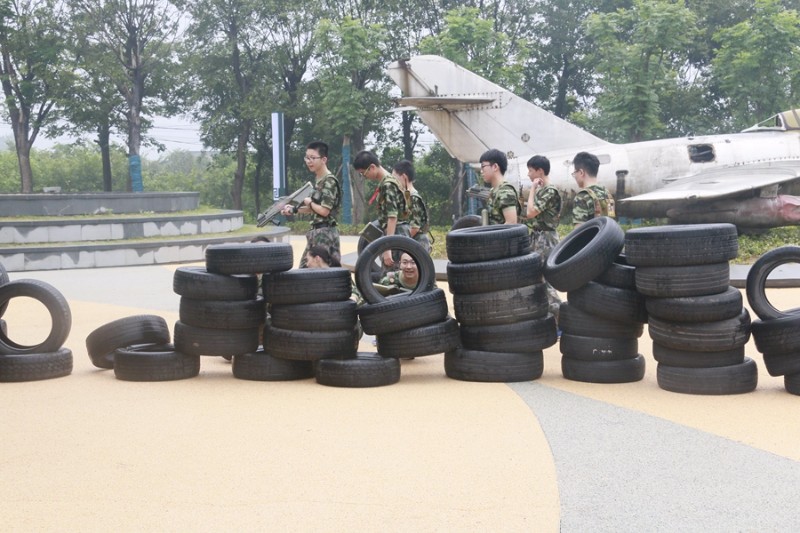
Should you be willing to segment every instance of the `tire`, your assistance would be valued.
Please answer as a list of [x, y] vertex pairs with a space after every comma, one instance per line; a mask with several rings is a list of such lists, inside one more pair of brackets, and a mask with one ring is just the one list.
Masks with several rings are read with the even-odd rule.
[[0, 382], [22, 382], [49, 379], [65, 376], [71, 374], [73, 367], [73, 355], [70, 349], [62, 347], [54, 352], [22, 354], [0, 355]]
[[563, 377], [568, 380], [592, 383], [601, 383], [605, 384], [637, 382], [643, 379], [645, 371], [645, 358], [639, 353], [636, 357], [622, 360], [600, 361], [588, 361], [562, 356], [561, 363]]
[[461, 264], [448, 262], [447, 267], [447, 279], [450, 292], [454, 294], [475, 294], [517, 288], [543, 282], [543, 263], [540, 254], [534, 252], [529, 254], [496, 260]]
[[612, 264], [594, 280], [605, 285], [630, 290], [636, 290], [635, 277], [635, 267], [628, 263], [625, 254], [619, 254]]
[[538, 283], [524, 287], [476, 294], [455, 294], [453, 298], [454, 314], [461, 326], [497, 325], [510, 324], [522, 321], [546, 317], [548, 313], [549, 303], [547, 296], [547, 288], [545, 283]]
[[610, 338], [581, 336], [562, 333], [559, 344], [561, 354], [570, 358], [587, 361], [609, 361], [635, 358], [639, 355], [637, 338]]
[[384, 386], [393, 384], [398, 382], [401, 374], [399, 359], [383, 357], [373, 353], [359, 352], [354, 358], [344, 359], [322, 359], [317, 362], [315, 375], [317, 383], [328, 386], [356, 388]]
[[736, 317], [742, 311], [743, 301], [741, 293], [737, 288], [729, 286], [726, 291], [717, 294], [697, 296], [689, 296], [673, 298], [658, 298], [652, 297], [646, 298], [646, 308], [649, 315], [662, 320], [677, 322], [712, 322]]
[[181, 297], [179, 304], [179, 320], [185, 324], [196, 327], [204, 327], [222, 329], [247, 329], [260, 327], [266, 320], [266, 308], [264, 298], [249, 300], [200, 300]]
[[213, 244], [208, 246], [205, 251], [206, 268], [208, 272], [233, 275], [240, 274], [256, 274], [287, 271], [293, 267], [292, 246], [287, 243], [260, 243], [233, 243]]
[[527, 320], [511, 324], [500, 325], [468, 326], [461, 327], [461, 339], [463, 347], [471, 350], [501, 352], [529, 353], [545, 349], [557, 343], [557, 333], [555, 319], [551, 314], [544, 318]]
[[118, 380], [143, 382], [170, 381], [192, 378], [198, 376], [200, 369], [200, 357], [189, 355], [176, 351], [173, 345], [169, 344], [162, 345], [150, 344], [142, 344], [117, 349], [114, 354], [114, 374]]
[[286, 359], [312, 361], [325, 358], [348, 358], [355, 356], [356, 346], [356, 339], [354, 330], [319, 332], [293, 331], [269, 326], [264, 329], [264, 351], [272, 356]]
[[256, 351], [259, 345], [260, 328], [242, 329], [223, 329], [191, 326], [180, 321], [176, 321], [174, 329], [174, 343], [176, 350], [187, 355], [210, 356], [233, 356], [244, 353], [250, 353]]
[[780, 376], [800, 373], [800, 351], [792, 353], [781, 353], [777, 354], [763, 353], [763, 360], [768, 373], [772, 376]]
[[393, 298], [376, 304], [364, 304], [358, 310], [358, 315], [364, 332], [371, 335], [392, 333], [443, 321], [447, 317], [448, 309], [444, 291], [437, 288], [432, 291]]
[[752, 322], [751, 329], [752, 335], [757, 349], [761, 354], [770, 353], [777, 354], [800, 353], [800, 315], [794, 315], [781, 318], [766, 320], [756, 320]]
[[735, 225], [726, 223], [718, 224], [700, 224], [657, 226], [635, 228], [628, 231], [625, 237], [625, 251], [628, 262], [636, 267], [649, 266], [684, 266], [726, 262], [738, 256], [738, 237]]
[[750, 392], [756, 388], [758, 379], [757, 366], [752, 359], [745, 357], [744, 362], [735, 365], [705, 368], [688, 368], [667, 366], [659, 363], [657, 367], [657, 382], [660, 388], [672, 392], [702, 395], [719, 395], [738, 394]]
[[569, 334], [590, 337], [617, 338], [639, 338], [643, 332], [643, 323], [617, 321], [586, 313], [564, 301], [560, 306], [558, 327], [562, 330], [563, 334]]
[[348, 300], [352, 293], [352, 289], [350, 272], [343, 268], [312, 269], [304, 268], [266, 275], [262, 276], [262, 288], [265, 299], [268, 303], [283, 305], [316, 303]]
[[453, 350], [459, 346], [459, 328], [456, 320], [448, 316], [444, 321], [399, 332], [377, 335], [377, 350], [380, 355], [387, 357], [407, 358], [438, 354]]
[[746, 279], [746, 295], [751, 308], [761, 320], [767, 320], [781, 318], [786, 316], [800, 314], [800, 307], [784, 311], [775, 308], [767, 299], [765, 290], [767, 279], [774, 269], [786, 263], [800, 263], [800, 246], [783, 246], [765, 253], [751, 266]]
[[[0, 286], [7, 284], [10, 280], [8, 273], [4, 266], [0, 263]], [[6, 311], [8, 306], [8, 302], [4, 302], [0, 307], [0, 316], [1, 318]]]
[[355, 269], [355, 276], [356, 284], [363, 298], [370, 304], [375, 304], [387, 300], [385, 296], [381, 295], [373, 285], [372, 276], [372, 266], [385, 250], [398, 250], [408, 253], [416, 262], [419, 272], [419, 280], [417, 286], [411, 293], [429, 292], [435, 288], [435, 270], [433, 261], [430, 255], [418, 242], [411, 238], [397, 235], [392, 235], [379, 238], [368, 245], [357, 258]]
[[450, 231], [464, 228], [482, 226], [482, 220], [481, 216], [477, 215], [465, 215], [455, 220], [450, 229]]
[[570, 305], [587, 313], [600, 316], [609, 316], [621, 322], [630, 322], [647, 323], [647, 314], [644, 296], [633, 290], [625, 289], [604, 285], [600, 283], [591, 281], [581, 287], [567, 294], [567, 299]]
[[545, 279], [556, 289], [563, 292], [573, 291], [594, 279], [607, 270], [621, 251], [624, 243], [624, 233], [618, 224], [610, 217], [598, 217], [584, 223], [573, 230], [553, 248], [545, 263]]
[[253, 275], [229, 275], [210, 273], [204, 267], [188, 266], [177, 267], [173, 277], [173, 290], [176, 294], [189, 298], [201, 300], [244, 300], [255, 299], [258, 293], [258, 278]]
[[449, 231], [446, 236], [446, 247], [448, 260], [455, 263], [467, 263], [488, 261], [530, 254], [530, 243], [528, 227], [523, 224], [499, 225], [468, 227]]
[[712, 322], [682, 323], [665, 321], [651, 317], [648, 328], [649, 334], [652, 340], [664, 346], [689, 351], [722, 351], [736, 348], [745, 345], [750, 337], [751, 324], [749, 314], [746, 309], [742, 309], [740, 315], [735, 318]]
[[543, 373], [544, 364], [542, 351], [537, 351], [526, 353], [489, 352], [459, 348], [445, 353], [444, 359], [445, 373], [449, 378], [463, 381], [480, 382], [497, 382], [504, 383], [530, 381], [540, 378]]
[[800, 395], [800, 373], [796, 374], [786, 375], [784, 377], [784, 383], [786, 391], [794, 395]]
[[94, 366], [104, 369], [112, 369], [114, 365], [114, 355], [116, 349], [139, 344], [168, 344], [170, 340], [170, 331], [164, 318], [154, 315], [136, 315], [118, 319], [105, 324], [94, 330], [87, 336], [86, 341], [87, 352]]
[[312, 361], [300, 361], [277, 358], [265, 352], [260, 346], [256, 352], [240, 354], [233, 357], [232, 366], [233, 376], [238, 379], [258, 381], [287, 381], [307, 379], [315, 376]]
[[352, 330], [357, 324], [357, 303], [350, 299], [341, 301], [306, 304], [284, 305], [271, 305], [270, 310], [270, 317], [271, 325], [277, 328], [312, 332], [317, 331], [329, 331]]
[[62, 294], [54, 287], [46, 282], [30, 279], [11, 281], [0, 286], [0, 306], [9, 302], [14, 297], [27, 297], [39, 301], [49, 312], [51, 319], [51, 329], [44, 341], [35, 345], [21, 345], [11, 340], [6, 333], [0, 329], [0, 355], [6, 355], [44, 353], [51, 353], [58, 352], [66, 340], [70, 332], [72, 320], [69, 304]]
[[745, 347], [741, 346], [727, 350], [711, 352], [702, 352], [678, 349], [667, 347], [654, 342], [653, 345], [653, 355], [655, 360], [659, 363], [669, 366], [674, 366], [690, 368], [707, 368], [740, 364], [744, 361], [745, 353]]
[[636, 287], [638, 292], [650, 297], [674, 298], [692, 296], [701, 296], [726, 292], [730, 286], [730, 265], [726, 262], [686, 266], [666, 266], [636, 267]]

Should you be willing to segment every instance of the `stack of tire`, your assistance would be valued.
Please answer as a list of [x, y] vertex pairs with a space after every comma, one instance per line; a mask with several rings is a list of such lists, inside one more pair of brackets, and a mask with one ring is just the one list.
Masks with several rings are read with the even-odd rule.
[[593, 383], [626, 383], [642, 380], [645, 372], [645, 359], [639, 351], [638, 340], [643, 333], [643, 325], [647, 320], [644, 299], [635, 289], [634, 268], [627, 264], [625, 256], [620, 254], [624, 245], [624, 232], [614, 220], [608, 217], [599, 217], [590, 220], [573, 230], [553, 249], [546, 263], [545, 277], [554, 288], [567, 293], [567, 301], [561, 304], [559, 314], [561, 365], [563, 377], [570, 380]]
[[746, 282], [746, 294], [751, 308], [758, 317], [752, 324], [752, 334], [757, 349], [762, 354], [765, 366], [770, 376], [783, 376], [786, 391], [795, 395], [800, 395], [800, 308], [783, 311], [773, 306], [766, 297], [765, 290], [768, 276], [778, 267], [787, 263], [800, 263], [800, 246], [784, 246], [765, 253], [750, 268]]
[[17, 297], [31, 298], [40, 302], [47, 310], [51, 317], [51, 330], [43, 341], [34, 345], [23, 345], [10, 339], [6, 320], [0, 320], [0, 382], [19, 382], [49, 379], [69, 375], [73, 367], [73, 356], [71, 350], [63, 346], [71, 330], [71, 311], [65, 298], [54, 286], [38, 280], [28, 279], [9, 281], [7, 271], [0, 265], [0, 317], [6, 312], [11, 299]]
[[646, 298], [646, 305], [649, 316], [648, 327], [653, 344], [653, 355], [658, 362], [657, 381], [662, 389], [678, 393], [716, 395], [745, 393], [756, 389], [758, 375], [755, 361], [745, 356], [744, 348], [750, 336], [751, 317], [743, 305], [740, 291], [730, 285], [729, 261], [738, 255], [738, 238], [736, 227], [730, 223], [644, 227], [628, 230], [625, 239], [626, 260], [636, 266], [636, 287]]
[[451, 378], [466, 381], [491, 382], [518, 382], [538, 379], [543, 373], [543, 350], [557, 343], [557, 331], [555, 319], [548, 311], [547, 289], [542, 277], [542, 261], [539, 253], [531, 253], [527, 227], [517, 224], [468, 227], [451, 230], [445, 238], [449, 262], [447, 268], [449, 288], [453, 296], [454, 313], [461, 330], [461, 346], [445, 352], [445, 374]]
[[[360, 373], [357, 379], [366, 386], [383, 385], [397, 382], [400, 377], [400, 358], [407, 359], [438, 354], [456, 348], [459, 342], [458, 323], [449, 315], [444, 292], [435, 286], [435, 271], [433, 261], [425, 249], [416, 241], [408, 237], [393, 235], [379, 238], [370, 243], [360, 252], [355, 269], [357, 286], [366, 303], [357, 310], [363, 332], [377, 337], [377, 354], [359, 354], [358, 369]], [[419, 280], [414, 290], [408, 293], [388, 297], [381, 294], [372, 283], [373, 264], [388, 250], [408, 253], [416, 262], [419, 274]], [[325, 364], [327, 371], [333, 372], [332, 363], [322, 361], [318, 369], [317, 379], [320, 380], [320, 372]]]
[[[356, 303], [350, 299], [352, 291], [350, 272], [342, 268], [324, 269], [297, 269], [264, 275], [262, 279], [262, 289], [270, 311], [270, 322], [264, 330], [264, 352], [273, 362], [284, 361], [299, 370], [306, 367], [310, 377], [314, 375], [314, 364], [325, 382], [329, 361], [341, 362], [346, 366], [357, 357]], [[234, 356], [234, 364], [240, 358]]]

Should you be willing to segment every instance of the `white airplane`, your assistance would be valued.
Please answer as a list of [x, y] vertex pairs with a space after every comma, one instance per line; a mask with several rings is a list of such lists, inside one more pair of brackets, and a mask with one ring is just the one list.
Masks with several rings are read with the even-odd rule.
[[568, 196], [576, 192], [577, 186], [570, 173], [572, 158], [581, 150], [597, 155], [601, 163], [597, 180], [615, 194], [618, 216], [633, 218], [668, 218], [671, 223], [696, 223], [729, 222], [743, 228], [760, 228], [800, 224], [800, 198], [790, 193], [800, 194], [800, 109], [783, 112], [739, 133], [667, 139], [625, 144], [609, 143], [565, 121], [464, 68], [440, 56], [424, 55], [391, 63], [387, 72], [403, 93], [397, 104], [415, 108], [422, 120], [454, 158], [476, 166], [482, 152], [496, 147], [508, 155], [510, 164], [505, 179], [520, 186], [529, 186], [526, 162], [534, 154], [546, 155], [551, 163], [550, 182]]

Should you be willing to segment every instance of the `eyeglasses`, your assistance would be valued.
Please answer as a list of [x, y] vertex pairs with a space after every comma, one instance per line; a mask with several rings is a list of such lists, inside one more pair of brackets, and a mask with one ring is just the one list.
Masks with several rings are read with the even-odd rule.
[[582, 169], [578, 169], [574, 170], [571, 174], [574, 178], [581, 170]]
[[369, 170], [373, 165], [370, 165], [370, 166], [364, 169], [360, 170], [357, 169], [357, 172], [363, 177], [367, 177], [366, 175]]
[[487, 167], [490, 167], [494, 164], [492, 163], [482, 163], [480, 166], [481, 169], [483, 169]]
[[304, 158], [305, 161], [312, 161], [323, 158], [320, 156], [312, 156], [306, 155]]
[[401, 260], [400, 262], [400, 266], [403, 267], [405, 267], [416, 266], [416, 262], [412, 260]]

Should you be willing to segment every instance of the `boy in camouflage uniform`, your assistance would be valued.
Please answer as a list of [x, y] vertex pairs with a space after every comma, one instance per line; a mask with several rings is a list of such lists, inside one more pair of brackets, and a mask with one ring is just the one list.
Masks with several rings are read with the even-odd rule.
[[[546, 261], [551, 251], [559, 241], [557, 229], [559, 223], [562, 204], [561, 196], [558, 190], [549, 183], [550, 162], [546, 157], [537, 155], [527, 161], [528, 175], [532, 185], [528, 197], [526, 211], [526, 223], [530, 229], [531, 248], [542, 256], [543, 261]], [[561, 301], [557, 291], [548, 283], [547, 288], [550, 312], [558, 319], [559, 310]]]
[[394, 165], [392, 173], [395, 178], [403, 185], [408, 193], [405, 198], [410, 205], [409, 212], [409, 220], [410, 236], [420, 243], [426, 251], [430, 254], [432, 249], [431, 241], [428, 234], [430, 228], [427, 208], [422, 197], [414, 187], [415, 173], [413, 165], [409, 160], [402, 160]]
[[[363, 177], [372, 181], [379, 181], [377, 196], [379, 216], [378, 223], [386, 236], [398, 234], [409, 236], [408, 219], [408, 209], [403, 185], [382, 166], [377, 156], [371, 151], [363, 150], [354, 156], [353, 167]], [[391, 250], [386, 250], [383, 255], [382, 259], [384, 267], [390, 269], [396, 265]]]
[[520, 206], [516, 189], [503, 178], [508, 166], [507, 156], [497, 149], [490, 149], [482, 154], [480, 158], [481, 173], [485, 183], [491, 187], [487, 205], [489, 224], [517, 224], [520, 212]]
[[304, 159], [308, 169], [315, 174], [316, 180], [314, 193], [303, 201], [302, 205], [295, 208], [288, 204], [282, 211], [283, 215], [298, 214], [312, 214], [311, 229], [306, 233], [307, 245], [301, 257], [300, 268], [307, 268], [307, 252], [313, 245], [323, 245], [329, 250], [330, 257], [338, 263], [341, 259], [340, 244], [340, 235], [337, 227], [336, 212], [341, 201], [342, 193], [339, 182], [327, 167], [328, 145], [320, 140], [308, 144]]
[[614, 200], [613, 196], [608, 189], [597, 183], [597, 175], [599, 167], [599, 159], [594, 155], [587, 152], [579, 152], [573, 160], [574, 170], [571, 174], [581, 189], [576, 194], [573, 207], [573, 224], [577, 226], [593, 218], [601, 216], [614, 216], [613, 210]]

